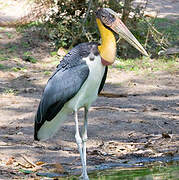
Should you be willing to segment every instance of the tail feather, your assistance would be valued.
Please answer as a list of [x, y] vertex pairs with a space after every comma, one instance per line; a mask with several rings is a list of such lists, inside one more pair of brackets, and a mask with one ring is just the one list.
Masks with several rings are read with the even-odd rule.
[[41, 124], [41, 126], [39, 130], [38, 127], [38, 121], [35, 121], [34, 132], [34, 140], [45, 140], [50, 138], [51, 137], [58, 131], [65, 120], [67, 116], [68, 112], [66, 111], [62, 108], [62, 110], [50, 121], [45, 121], [42, 126]]

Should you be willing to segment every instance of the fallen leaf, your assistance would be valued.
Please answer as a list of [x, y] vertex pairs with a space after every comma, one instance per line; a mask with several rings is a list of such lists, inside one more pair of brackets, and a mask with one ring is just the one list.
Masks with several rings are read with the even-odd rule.
[[124, 94], [120, 93], [122, 94], [109, 92], [103, 91], [98, 95], [101, 96], [111, 98], [115, 98], [128, 97], [128, 94], [122, 93]]
[[37, 166], [40, 166], [46, 163], [42, 161], [39, 161], [35, 163]]
[[167, 133], [163, 132], [165, 133], [162, 133], [162, 138], [171, 138], [171, 136]]
[[15, 158], [14, 157], [10, 157], [6, 163], [6, 165], [11, 165], [15, 162]]

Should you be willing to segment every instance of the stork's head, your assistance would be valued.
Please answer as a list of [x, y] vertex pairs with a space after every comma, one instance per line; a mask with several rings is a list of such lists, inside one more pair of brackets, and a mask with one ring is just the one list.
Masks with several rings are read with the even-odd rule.
[[[97, 22], [101, 35], [105, 37], [102, 37], [102, 41], [106, 38], [106, 34], [104, 32], [105, 30], [103, 29], [107, 29], [112, 32], [116, 32], [118, 34], [127, 41], [133, 46], [137, 49], [143, 54], [146, 56], [148, 56], [147, 52], [145, 50], [142, 46], [138, 41], [128, 29], [120, 19], [117, 13], [112, 10], [109, 8], [102, 8], [98, 10], [96, 14]], [[111, 64], [115, 61], [111, 62], [109, 63]], [[108, 44], [110, 42], [109, 40]], [[111, 39], [112, 41], [112, 38]]]

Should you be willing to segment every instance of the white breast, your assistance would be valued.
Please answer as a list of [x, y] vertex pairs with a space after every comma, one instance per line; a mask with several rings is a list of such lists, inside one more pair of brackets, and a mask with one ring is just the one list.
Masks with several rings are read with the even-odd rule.
[[89, 57], [83, 59], [87, 64], [89, 68], [89, 74], [87, 79], [83, 85], [80, 89], [78, 93], [67, 103], [66, 104], [67, 107], [73, 110], [77, 110], [82, 107], [90, 107], [91, 105], [96, 99], [98, 95], [99, 86], [100, 86], [104, 74], [105, 68], [106, 67], [102, 65], [100, 56], [95, 56], [95, 58], [92, 62], [89, 58]]

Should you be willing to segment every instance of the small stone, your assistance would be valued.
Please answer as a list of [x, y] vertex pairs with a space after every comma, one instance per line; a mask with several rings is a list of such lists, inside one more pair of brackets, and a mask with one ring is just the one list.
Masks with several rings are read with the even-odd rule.
[[6, 146], [8, 144], [6, 142], [0, 141], [0, 146]]
[[17, 135], [23, 135], [23, 132], [18, 132]]

